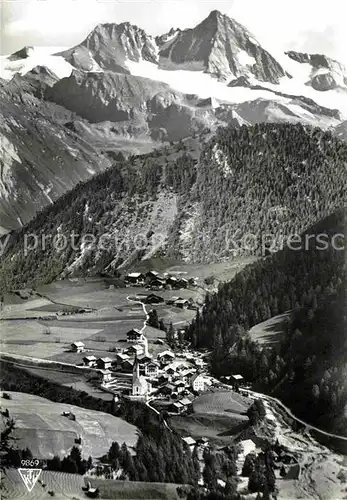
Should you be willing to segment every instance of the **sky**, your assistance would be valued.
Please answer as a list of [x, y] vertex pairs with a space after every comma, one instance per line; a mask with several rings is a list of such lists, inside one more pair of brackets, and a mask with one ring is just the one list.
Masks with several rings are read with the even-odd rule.
[[152, 35], [165, 33], [172, 27], [186, 28], [193, 27], [204, 19], [211, 10], [217, 9], [235, 19], [247, 27], [264, 47], [274, 51], [293, 50], [325, 54], [347, 64], [347, 0], [160, 0], [0, 0], [1, 13], [0, 54], [9, 54], [25, 45], [69, 47], [81, 42], [98, 23], [107, 22], [118, 23], [128, 21], [139, 26]]

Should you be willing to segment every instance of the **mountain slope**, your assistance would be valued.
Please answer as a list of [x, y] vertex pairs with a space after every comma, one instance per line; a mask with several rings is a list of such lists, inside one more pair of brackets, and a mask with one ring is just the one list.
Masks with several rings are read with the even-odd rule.
[[[130, 266], [133, 261], [155, 255], [174, 257], [189, 262], [214, 262], [246, 255], [259, 255], [282, 247], [289, 234], [299, 232], [344, 204], [346, 199], [347, 185], [345, 170], [347, 159], [347, 146], [333, 138], [331, 133], [295, 125], [260, 124], [253, 127], [222, 129], [206, 144], [198, 158], [199, 142], [186, 141], [148, 154], [120, 162], [111, 169], [77, 187], [39, 215], [25, 228], [13, 235], [0, 266], [1, 285], [3, 289], [48, 282], [59, 276], [74, 274], [92, 274], [107, 269], [110, 273], [120, 267]], [[30, 249], [24, 247], [24, 233], [37, 234], [37, 248]], [[60, 235], [66, 241], [62, 248], [56, 248], [54, 241]], [[42, 234], [47, 235], [46, 248], [42, 247]], [[273, 239], [264, 241], [264, 234]], [[72, 232], [77, 235], [72, 243]]]
[[57, 106], [44, 104], [31, 95], [24, 92], [19, 88], [15, 91], [9, 92], [6, 87], [0, 87], [1, 108], [0, 113], [0, 145], [1, 149], [0, 166], [0, 226], [2, 233], [22, 226], [46, 205], [51, 203], [78, 183], [110, 166], [109, 160], [98, 152], [74, 132], [64, 127], [62, 123], [71, 120], [71, 113]]
[[321, 54], [313, 54], [301, 53], [293, 51], [290, 51], [285, 54], [293, 60], [303, 65], [308, 65], [310, 69], [310, 73], [306, 85], [312, 86], [316, 90], [325, 92], [326, 91], [338, 88], [338, 87], [347, 89], [347, 69], [341, 63]]
[[[212, 369], [217, 376], [240, 372], [260, 390], [268, 392], [281, 399], [306, 421], [314, 423], [331, 432], [346, 435], [347, 423], [346, 407], [347, 396], [346, 332], [347, 328], [345, 311], [346, 303], [347, 256], [344, 242], [347, 226], [346, 209], [342, 209], [312, 226], [303, 234], [296, 233], [296, 240], [279, 252], [244, 269], [230, 282], [223, 284], [215, 295], [209, 297], [203, 310], [188, 329], [188, 335], [196, 346], [213, 348]], [[244, 334], [245, 329], [285, 311], [288, 317], [276, 348], [260, 347]]]
[[91, 71], [104, 70], [122, 73], [129, 73], [126, 66], [126, 60], [136, 61], [143, 60], [155, 63], [157, 62], [157, 47], [153, 38], [145, 33], [145, 31], [127, 22], [116, 25], [115, 23], [100, 24], [89, 34], [85, 40], [78, 45], [66, 51], [56, 54], [65, 58], [73, 67], [87, 71]]
[[211, 12], [207, 18], [194, 28], [178, 32], [174, 37], [161, 48], [159, 55], [159, 64], [161, 68], [178, 69], [181, 65], [184, 69], [203, 70], [224, 80], [243, 75], [251, 75], [262, 81], [267, 81], [278, 84], [279, 78], [285, 76], [285, 72], [278, 62], [266, 51], [259, 44], [249, 32], [241, 25], [235, 21], [215, 10]]

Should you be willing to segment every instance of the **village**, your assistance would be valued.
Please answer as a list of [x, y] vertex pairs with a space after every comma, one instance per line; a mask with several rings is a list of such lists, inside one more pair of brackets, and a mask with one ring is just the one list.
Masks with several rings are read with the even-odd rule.
[[[278, 435], [274, 464], [276, 480], [285, 488], [300, 477], [309, 457], [301, 448], [300, 438], [290, 441], [286, 435], [283, 439], [278, 430], [279, 413], [274, 416], [266, 399], [261, 398], [265, 403], [267, 417], [263, 435], [259, 436], [253, 433], [249, 420], [248, 411], [258, 397], [241, 373], [233, 372], [232, 367], [229, 374], [219, 380], [211, 376], [209, 368], [210, 351], [206, 350], [195, 350], [185, 338], [185, 327], [189, 322], [189, 317], [184, 315], [196, 312], [202, 305], [197, 289], [207, 290], [201, 277], [190, 278], [152, 270], [145, 273], [133, 272], [126, 275], [120, 288], [107, 281], [100, 292], [93, 292], [95, 303], [83, 297], [82, 308], [90, 311], [98, 299], [102, 305], [101, 314], [95, 309], [87, 315], [77, 313], [66, 335], [64, 344], [52, 342], [58, 353], [54, 362], [67, 371], [59, 377], [67, 383], [69, 370], [76, 370], [78, 380], [85, 379], [83, 387], [98, 397], [103, 394], [115, 409], [133, 402], [142, 403], [162, 419], [168, 429], [179, 433], [187, 451], [198, 453], [201, 471], [200, 486], [204, 487], [204, 457], [209, 449], [228, 456], [230, 446], [237, 446], [237, 462], [238, 490], [247, 492], [248, 479], [243, 470], [247, 454], [262, 454], [264, 442]], [[118, 480], [122, 470], [111, 470], [108, 463], [97, 458], [88, 474], [91, 481], [103, 477]], [[97, 332], [90, 337], [82, 331], [79, 338], [69, 336], [71, 331], [75, 334], [82, 318], [88, 322], [95, 321], [99, 327], [107, 325], [107, 334]], [[77, 427], [83, 425], [85, 417], [81, 417], [75, 408], [61, 411], [59, 416], [70, 423], [64, 425]], [[79, 430], [75, 435], [74, 444], [83, 450], [88, 441]], [[70, 302], [71, 296], [65, 298], [65, 290], [70, 286], [73, 294], [75, 289], [73, 284], [63, 284], [64, 302]], [[226, 479], [222, 474], [217, 477], [218, 486], [224, 488]], [[44, 300], [36, 295], [26, 300]], [[77, 388], [72, 379], [68, 386]], [[54, 326], [48, 326], [47, 331], [54, 331]], [[90, 485], [88, 493], [94, 492]], [[67, 320], [59, 319], [56, 324]]]

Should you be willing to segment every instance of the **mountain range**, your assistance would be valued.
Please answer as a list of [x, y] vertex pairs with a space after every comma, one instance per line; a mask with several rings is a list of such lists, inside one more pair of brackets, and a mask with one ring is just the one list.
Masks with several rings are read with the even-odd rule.
[[219, 126], [241, 126], [265, 122], [300, 123], [332, 130], [342, 139], [346, 138], [347, 100], [347, 73], [343, 65], [323, 55], [288, 52], [278, 59], [262, 46], [247, 29], [234, 20], [216, 10], [194, 28], [185, 30], [175, 29], [155, 38], [128, 22], [100, 24], [79, 44], [70, 49], [60, 50], [25, 47], [9, 56], [2, 56], [0, 129], [2, 154], [0, 166], [0, 229], [2, 234], [21, 227], [46, 205], [53, 202], [76, 184], [105, 169], [120, 159], [135, 154], [146, 153], [169, 143], [216, 132]]

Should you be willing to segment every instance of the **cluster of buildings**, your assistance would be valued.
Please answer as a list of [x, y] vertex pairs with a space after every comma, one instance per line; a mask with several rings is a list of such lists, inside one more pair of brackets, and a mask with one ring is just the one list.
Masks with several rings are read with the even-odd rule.
[[189, 287], [187, 286], [196, 286], [196, 282], [195, 278], [185, 278], [179, 275], [175, 276], [171, 274], [167, 273], [160, 274], [158, 271], [152, 270], [146, 273], [136, 272], [129, 273], [125, 277], [125, 283], [130, 286], [145, 286], [149, 288], [154, 290], [167, 289], [184, 289]]
[[[108, 357], [97, 357], [93, 354], [84, 356], [82, 360], [84, 366], [96, 369], [102, 376], [102, 383], [106, 388], [116, 381], [117, 377], [124, 377], [127, 381], [132, 374], [131, 387], [128, 392], [128, 396], [146, 398], [151, 395], [172, 403], [170, 410], [177, 414], [187, 410], [192, 401], [187, 398], [205, 390], [207, 377], [202, 373], [206, 365], [202, 358], [193, 356], [190, 352], [175, 355], [171, 350], [164, 350], [155, 356], [149, 354], [148, 340], [141, 330], [134, 328], [127, 332], [126, 337], [127, 344], [125, 348], [116, 353], [112, 359]], [[84, 342], [74, 342], [71, 346], [74, 352], [85, 352]]]

